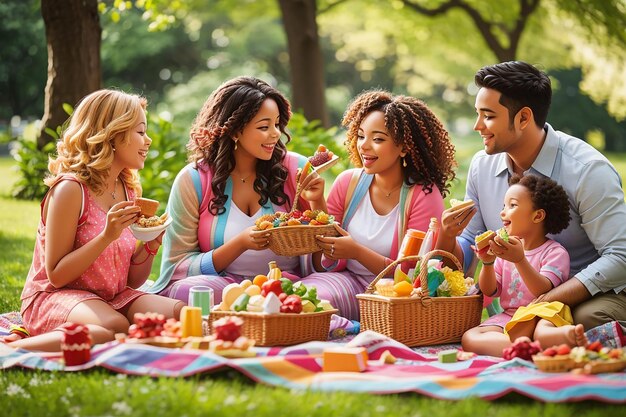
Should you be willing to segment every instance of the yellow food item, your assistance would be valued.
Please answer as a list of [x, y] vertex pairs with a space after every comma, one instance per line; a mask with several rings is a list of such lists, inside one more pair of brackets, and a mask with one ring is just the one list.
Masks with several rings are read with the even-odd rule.
[[475, 243], [476, 249], [480, 251], [481, 250], [487, 247], [488, 247], [488, 242], [495, 237], [495, 232], [491, 230], [487, 230], [487, 231], [475, 237]]
[[276, 280], [281, 278], [282, 276], [282, 272], [278, 267], [276, 263], [276, 261], [271, 261], [268, 263], [269, 269], [269, 271], [267, 276], [269, 280], [273, 280], [272, 279]]
[[398, 297], [407, 297], [411, 295], [413, 288], [412, 284], [406, 281], [402, 281], [397, 283], [393, 286], [393, 288], [395, 292]]
[[255, 276], [253, 280], [253, 284], [258, 286], [261, 287], [267, 280], [268, 282], [268, 277], [265, 275], [260, 274], [260, 275]]
[[261, 290], [260, 286], [253, 284], [245, 288], [244, 292], [249, 295], [252, 296], [256, 295], [260, 295], [261, 291]]

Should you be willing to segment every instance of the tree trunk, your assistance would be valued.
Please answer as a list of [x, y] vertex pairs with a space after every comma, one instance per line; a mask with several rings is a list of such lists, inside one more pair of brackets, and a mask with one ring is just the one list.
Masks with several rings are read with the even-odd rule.
[[308, 120], [320, 120], [323, 126], [328, 127], [329, 123], [325, 99], [325, 86], [323, 61], [319, 39], [316, 18], [316, 0], [279, 0], [282, 15], [282, 19], [287, 38], [292, 84], [292, 105], [295, 110], [302, 110]]
[[54, 0], [41, 0], [41, 10], [46, 30], [46, 34], [48, 54], [48, 76], [45, 92], [45, 103], [42, 127], [38, 141], [39, 149], [47, 143], [56, 139], [45, 132], [46, 127], [55, 130], [65, 122], [68, 116], [62, 107], [63, 103], [67, 103], [73, 106], [83, 97], [101, 87], [101, 65], [100, 58], [101, 30], [98, 11], [98, 0], [65, 0], [61, 2]]

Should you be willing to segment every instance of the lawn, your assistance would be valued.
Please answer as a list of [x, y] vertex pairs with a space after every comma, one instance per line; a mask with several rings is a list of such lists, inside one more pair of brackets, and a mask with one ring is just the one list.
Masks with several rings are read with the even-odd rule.
[[[12, 368], [0, 373], [0, 390], [2, 394], [3, 416], [170, 416], [271, 416], [280, 415], [307, 416], [446, 416], [571, 416], [602, 416], [623, 414], [624, 407], [588, 402], [569, 404], [542, 404], [517, 395], [509, 395], [502, 399], [490, 402], [474, 398], [456, 402], [436, 400], [414, 394], [392, 395], [374, 395], [293, 391], [256, 384], [233, 371], [177, 379], [138, 377], [118, 375], [102, 370], [72, 373], [32, 371]], [[18, 175], [12, 170], [13, 160], [0, 157], [0, 312], [19, 310], [19, 295], [30, 264], [39, 213], [39, 203], [12, 200], [8, 195], [10, 187]], [[461, 173], [466, 172], [474, 143], [464, 144], [458, 146]], [[463, 197], [464, 181], [462, 176], [453, 188], [452, 197]], [[626, 159], [623, 155], [613, 159], [622, 172], [626, 172]]]

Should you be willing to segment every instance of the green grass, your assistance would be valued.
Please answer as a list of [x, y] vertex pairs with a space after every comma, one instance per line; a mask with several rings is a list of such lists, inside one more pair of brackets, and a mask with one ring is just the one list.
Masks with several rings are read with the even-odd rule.
[[[289, 414], [295, 416], [443, 416], [447, 417], [464, 416], [561, 416], [596, 417], [621, 414], [624, 407], [590, 402], [567, 404], [542, 404], [515, 394], [490, 402], [474, 398], [456, 402], [436, 400], [416, 394], [386, 395], [353, 394], [337, 392], [327, 393], [288, 390], [256, 384], [234, 371], [225, 371], [186, 378], [155, 378], [118, 375], [99, 369], [85, 372], [71, 373], [35, 371], [12, 368], [0, 373], [0, 391], [2, 395], [3, 416], [150, 416], [240, 416], [247, 415], [259, 417]], [[19, 296], [30, 265], [39, 213], [39, 202], [15, 201], [8, 196], [9, 188], [18, 175], [10, 169], [14, 164], [9, 158], [0, 158], [0, 311], [19, 310]], [[458, 170], [464, 174], [476, 144], [464, 143], [456, 147], [463, 164]], [[462, 176], [453, 189], [452, 196], [463, 197], [464, 181]], [[626, 156], [612, 157], [622, 172], [626, 172]]]

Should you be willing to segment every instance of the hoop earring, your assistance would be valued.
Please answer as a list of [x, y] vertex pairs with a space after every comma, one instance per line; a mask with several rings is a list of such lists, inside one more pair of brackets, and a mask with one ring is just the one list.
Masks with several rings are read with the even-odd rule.
[[407, 167], [407, 163], [405, 158], [403, 156], [402, 161], [403, 161], [402, 164], [403, 167]]

